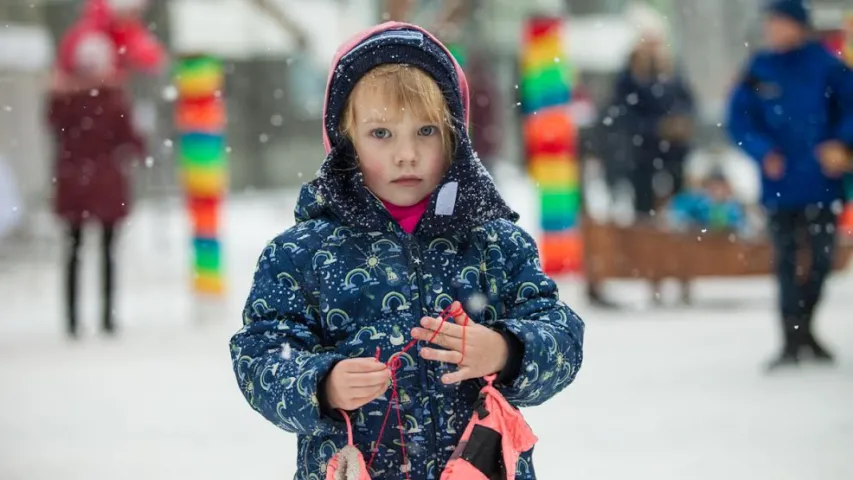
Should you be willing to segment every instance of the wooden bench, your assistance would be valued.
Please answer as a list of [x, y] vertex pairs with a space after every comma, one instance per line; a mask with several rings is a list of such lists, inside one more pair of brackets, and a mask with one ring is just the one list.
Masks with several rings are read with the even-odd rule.
[[[734, 277], [768, 275], [772, 273], [773, 253], [769, 240], [765, 238], [746, 240], [727, 233], [678, 232], [665, 230], [654, 225], [640, 224], [625, 227], [612, 224], [597, 223], [585, 217], [582, 228], [584, 247], [585, 274], [590, 285], [598, 285], [609, 279], [642, 279], [650, 282], [653, 292], [659, 292], [660, 283], [667, 278], [677, 279], [683, 286], [682, 300], [689, 304], [690, 298], [689, 287], [692, 280], [702, 277]], [[835, 271], [845, 269], [853, 256], [853, 239], [840, 236], [834, 264]], [[809, 252], [805, 249], [801, 254], [799, 271], [805, 276], [808, 272]]]

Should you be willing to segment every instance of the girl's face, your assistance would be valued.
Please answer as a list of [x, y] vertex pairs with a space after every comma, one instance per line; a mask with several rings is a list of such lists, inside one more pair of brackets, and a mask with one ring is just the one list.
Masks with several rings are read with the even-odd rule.
[[416, 118], [402, 106], [392, 104], [379, 92], [369, 89], [356, 89], [351, 100], [354, 113], [354, 124], [350, 133], [358, 157], [358, 161], [366, 186], [382, 200], [400, 206], [411, 206], [421, 201], [435, 190], [446, 172], [449, 165], [442, 139], [442, 126], [421, 118]]

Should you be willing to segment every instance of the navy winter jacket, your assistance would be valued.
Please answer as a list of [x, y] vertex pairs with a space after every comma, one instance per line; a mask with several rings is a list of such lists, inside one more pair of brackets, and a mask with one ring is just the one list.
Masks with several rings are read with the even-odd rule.
[[816, 152], [818, 145], [827, 140], [839, 140], [853, 148], [853, 72], [819, 43], [811, 42], [796, 50], [784, 53], [761, 52], [754, 57], [733, 93], [727, 125], [731, 138], [751, 157], [760, 164], [768, 153], [775, 151], [784, 158], [786, 165], [785, 175], [780, 180], [771, 180], [762, 173], [762, 201], [768, 209], [799, 209], [811, 204], [833, 202], [842, 196], [842, 180], [827, 177], [822, 171]]
[[[581, 365], [584, 322], [559, 298], [555, 283], [542, 272], [534, 240], [514, 223], [518, 216], [508, 208], [472, 150], [464, 128], [457, 133], [456, 157], [413, 235], [405, 233], [363, 183], [350, 150], [340, 143], [330, 150], [317, 178], [303, 187], [296, 210], [297, 224], [270, 242], [260, 256], [244, 313], [244, 327], [231, 338], [231, 357], [240, 388], [249, 404], [269, 421], [287, 431], [298, 434], [298, 480], [324, 479], [326, 464], [347, 441], [343, 420], [322, 408], [319, 387], [337, 361], [355, 357], [372, 357], [379, 346], [383, 363], [402, 348], [422, 316], [435, 316], [454, 300], [461, 300], [472, 320], [512, 336], [521, 346], [519, 375], [498, 388], [518, 408], [539, 405], [572, 383]], [[420, 345], [402, 357], [403, 367], [397, 372], [411, 479], [416, 480], [438, 479], [471, 416], [482, 384], [478, 379], [445, 386], [439, 380], [452, 366], [419, 358]], [[396, 415], [391, 417], [371, 473], [373, 479], [405, 479]], [[352, 413], [355, 445], [369, 458], [371, 445], [376, 440], [391, 392]], [[453, 91], [445, 91], [449, 104], [467, 104], [464, 77], [459, 77]], [[530, 452], [519, 459], [517, 479], [535, 479]], [[453, 61], [444, 50], [437, 52], [443, 62]], [[338, 127], [332, 121], [327, 136]]]
[[625, 135], [633, 170], [646, 171], [656, 171], [663, 167], [655, 164], [655, 159], [661, 159], [663, 165], [676, 166], [683, 163], [689, 151], [689, 145], [684, 142], [663, 142], [659, 130], [661, 122], [668, 116], [684, 116], [690, 118], [694, 116], [694, 101], [691, 90], [685, 79], [679, 73], [668, 78], [651, 82], [641, 82], [631, 72], [629, 66], [619, 74], [615, 84], [613, 100], [619, 112], [615, 117], [615, 127]]

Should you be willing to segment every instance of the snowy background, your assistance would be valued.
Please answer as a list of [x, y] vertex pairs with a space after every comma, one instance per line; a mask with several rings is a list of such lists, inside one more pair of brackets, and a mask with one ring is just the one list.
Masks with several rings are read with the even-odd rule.
[[[232, 197], [228, 206], [226, 231], [229, 294], [221, 303], [199, 307], [190, 295], [187, 265], [189, 233], [180, 203], [168, 201], [140, 205], [122, 234], [119, 259], [120, 337], [112, 340], [97, 336], [97, 231], [91, 232], [85, 253], [83, 319], [89, 330], [77, 344], [64, 339], [57, 245], [28, 249], [30, 257], [0, 264], [0, 479], [181, 479], [290, 478], [296, 469], [295, 437], [278, 430], [249, 408], [238, 390], [229, 359], [228, 340], [241, 324], [239, 312], [249, 287], [256, 257], [268, 239], [291, 224], [295, 190]], [[853, 475], [853, 277], [849, 271], [832, 279], [818, 322], [819, 332], [841, 356], [835, 368], [814, 367], [768, 376], [760, 368], [778, 345], [771, 278], [703, 280], [696, 285], [696, 307], [647, 308], [648, 287], [634, 281], [608, 285], [612, 296], [634, 306], [628, 313], [596, 310], [587, 305], [580, 280], [560, 279], [562, 296], [587, 322], [585, 362], [576, 382], [544, 406], [523, 411], [540, 439], [534, 458], [540, 478], [597, 480], [626, 478], [689, 479], [849, 480]], [[529, 229], [535, 226], [529, 187], [510, 172], [499, 175], [501, 188]]]
[[[80, 0], [0, 0], [0, 480], [187, 479], [290, 479], [297, 469], [295, 436], [282, 432], [251, 410], [239, 391], [231, 367], [227, 341], [241, 326], [240, 314], [258, 254], [270, 238], [292, 225], [296, 185], [308, 178], [321, 158], [319, 118], [312, 118], [329, 58], [341, 39], [379, 19], [378, 0], [275, 0], [308, 30], [309, 50], [295, 54], [293, 38], [245, 0], [152, 0], [148, 29], [168, 39], [173, 53], [199, 50], [220, 54], [229, 61], [229, 143], [233, 194], [226, 207], [224, 233], [229, 293], [220, 301], [199, 304], [190, 292], [190, 231], [175, 178], [167, 78], [143, 80], [138, 86], [137, 119], [149, 135], [152, 158], [137, 171], [139, 202], [119, 237], [117, 266], [118, 338], [105, 338], [98, 333], [100, 275], [98, 230], [86, 231], [82, 261], [82, 338], [74, 343], [65, 339], [63, 303], [64, 239], [50, 208], [52, 155], [41, 103], [57, 36], [74, 20]], [[585, 362], [575, 383], [545, 405], [523, 411], [540, 440], [534, 456], [539, 479], [774, 480], [852, 480], [853, 468], [853, 267], [832, 277], [817, 320], [817, 333], [839, 357], [836, 367], [805, 366], [768, 376], [762, 368], [779, 346], [775, 286], [770, 276], [750, 279], [704, 279], [695, 283], [694, 306], [651, 307], [649, 286], [635, 281], [608, 282], [605, 295], [629, 307], [619, 311], [595, 309], [588, 303], [582, 278], [558, 278], [562, 296], [586, 321]], [[712, 166], [724, 166], [740, 200], [753, 203], [758, 196], [755, 164], [733, 151], [721, 133], [721, 109], [758, 32], [759, 0], [648, 0], [662, 11], [675, 48], [697, 93], [706, 138], [688, 166], [688, 175], [700, 176]], [[593, 97], [609, 94], [609, 85], [635, 41], [640, 25], [623, 12], [624, 0], [490, 0], [477, 35], [493, 56], [495, 77], [506, 93], [515, 86], [520, 23], [532, 10], [572, 3], [564, 47]], [[521, 226], [537, 234], [536, 193], [513, 166], [521, 163], [514, 100], [498, 99], [505, 130], [496, 178], [509, 203], [522, 214]], [[632, 211], [624, 202], [611, 204], [593, 173], [584, 187], [590, 213]], [[815, 25], [833, 29], [851, 0], [815, 0]], [[425, 19], [439, 2], [424, 0]], [[665, 285], [664, 295], [676, 299], [676, 285]]]

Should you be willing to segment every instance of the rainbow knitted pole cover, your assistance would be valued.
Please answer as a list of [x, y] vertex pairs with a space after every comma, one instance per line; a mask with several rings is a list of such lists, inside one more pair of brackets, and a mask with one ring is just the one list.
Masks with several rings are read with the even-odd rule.
[[176, 104], [176, 127], [179, 133], [178, 156], [181, 179], [187, 198], [188, 211], [193, 225], [193, 283], [196, 293], [218, 295], [224, 292], [221, 244], [219, 236], [220, 212], [223, 197], [227, 188], [227, 162], [224, 136], [225, 122], [225, 111], [222, 89], [224, 81], [224, 71], [220, 60], [209, 56], [199, 55], [180, 58], [176, 67], [175, 82], [178, 92], [178, 100]]
[[[853, 173], [848, 173], [845, 178], [844, 183], [846, 193], [847, 203], [839, 220], [840, 230], [848, 235], [853, 236]], [[849, 66], [853, 69], [853, 11], [851, 11], [845, 16], [844, 29], [845, 37], [843, 49], [843, 56]]]
[[539, 189], [542, 235], [539, 246], [543, 269], [548, 273], [578, 272], [581, 261], [581, 238], [578, 224], [580, 209], [579, 165], [576, 153], [576, 129], [567, 106], [571, 98], [571, 70], [562, 46], [563, 21], [557, 17], [533, 17], [525, 25], [522, 56], [520, 94], [523, 122], [523, 133], [528, 170]]

